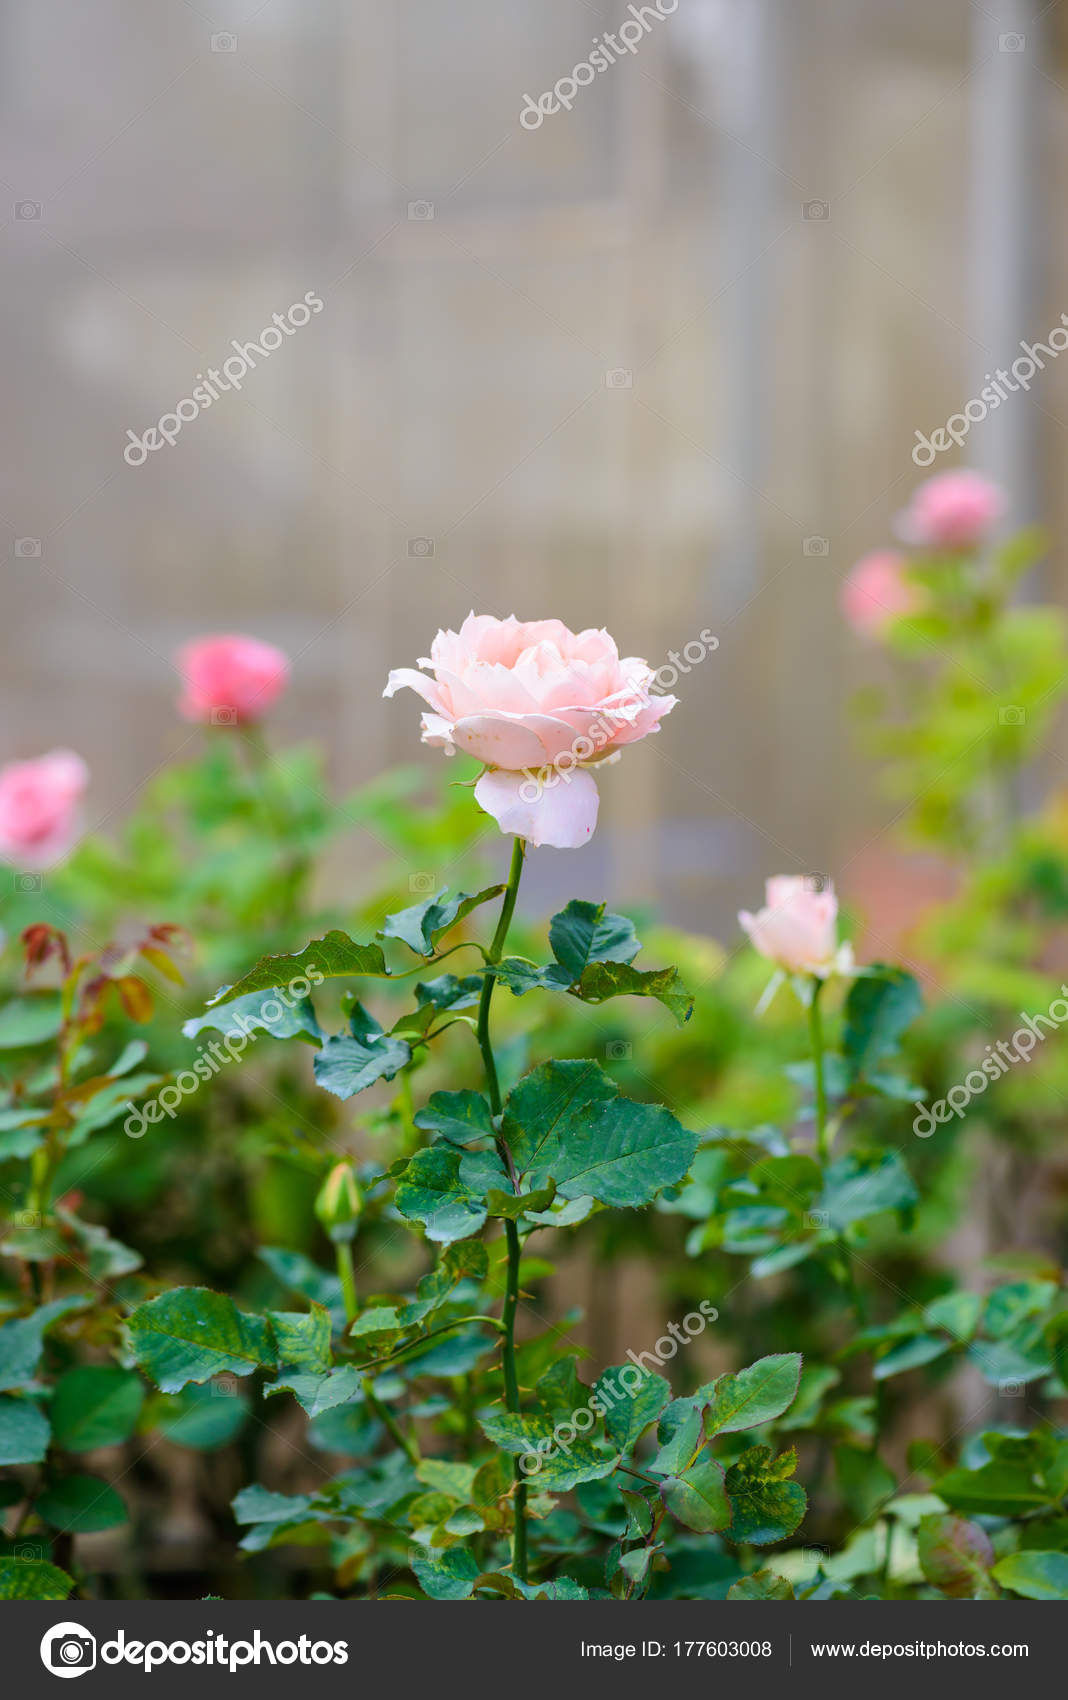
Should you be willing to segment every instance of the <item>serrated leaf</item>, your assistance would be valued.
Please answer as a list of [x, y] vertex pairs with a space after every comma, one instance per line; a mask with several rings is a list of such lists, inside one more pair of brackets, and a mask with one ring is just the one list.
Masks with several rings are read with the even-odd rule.
[[178, 1392], [190, 1382], [202, 1383], [223, 1371], [245, 1376], [260, 1367], [273, 1368], [277, 1359], [271, 1330], [263, 1318], [239, 1311], [230, 1298], [206, 1288], [179, 1288], [163, 1294], [137, 1308], [128, 1319], [134, 1354], [147, 1375], [165, 1392]]
[[771, 1354], [735, 1374], [725, 1374], [699, 1390], [696, 1397], [709, 1404], [706, 1427], [708, 1435], [743, 1431], [762, 1425], [785, 1413], [796, 1399], [800, 1378], [802, 1362], [800, 1353]]
[[0, 1391], [14, 1390], [33, 1382], [42, 1353], [45, 1333], [53, 1323], [72, 1311], [85, 1308], [89, 1300], [80, 1296], [69, 1296], [39, 1307], [28, 1316], [8, 1321], [0, 1329]]
[[573, 899], [550, 922], [549, 937], [554, 956], [576, 982], [589, 964], [607, 961], [629, 964], [641, 948], [632, 922], [627, 917], [605, 913], [606, 905]]
[[506, 888], [499, 884], [487, 888], [475, 895], [461, 893], [446, 898], [444, 891], [404, 910], [388, 916], [378, 936], [402, 941], [416, 954], [428, 956], [433, 955], [438, 938], [481, 905], [501, 895]]
[[667, 1509], [687, 1527], [699, 1533], [712, 1533], [726, 1529], [731, 1520], [732, 1510], [728, 1496], [723, 1467], [713, 1460], [705, 1459], [693, 1465], [682, 1476], [670, 1477], [660, 1485], [661, 1497]]
[[422, 1131], [438, 1134], [449, 1142], [462, 1145], [493, 1136], [493, 1123], [489, 1104], [481, 1093], [469, 1090], [434, 1092], [426, 1106], [414, 1115], [414, 1125]]
[[289, 1374], [264, 1387], [264, 1396], [269, 1397], [284, 1391], [291, 1392], [310, 1418], [316, 1418], [324, 1412], [354, 1400], [363, 1400], [363, 1377], [357, 1369], [350, 1365], [344, 1365], [334, 1369], [327, 1374]]
[[680, 1025], [686, 1024], [693, 1012], [694, 997], [685, 986], [677, 969], [673, 967], [656, 970], [641, 971], [630, 965], [613, 962], [593, 963], [584, 970], [578, 982], [570, 989], [574, 996], [588, 1003], [599, 1004], [618, 996], [634, 996], [649, 997], [661, 1003]]
[[726, 1598], [736, 1600], [791, 1600], [796, 1598], [792, 1584], [769, 1569], [762, 1569], [731, 1585], [727, 1592]]
[[79, 1452], [120, 1444], [134, 1432], [143, 1401], [144, 1387], [139, 1376], [116, 1366], [81, 1366], [68, 1371], [58, 1382], [50, 1409], [55, 1443], [66, 1451]]
[[405, 1040], [383, 1032], [382, 1027], [357, 1004], [354, 1008], [351, 1019], [353, 1030], [350, 1034], [335, 1035], [328, 1038], [314, 1057], [313, 1070], [317, 1083], [343, 1101], [348, 1099], [382, 1079], [391, 1080], [411, 1059], [411, 1048]]
[[482, 1569], [473, 1556], [464, 1547], [454, 1547], [434, 1557], [412, 1557], [411, 1567], [424, 1592], [433, 1600], [459, 1600], [469, 1598]]
[[278, 1361], [285, 1368], [324, 1374], [331, 1368], [331, 1325], [329, 1313], [323, 1305], [313, 1303], [309, 1313], [267, 1312], [277, 1348]]
[[769, 1448], [761, 1446], [748, 1449], [727, 1471], [726, 1486], [733, 1512], [726, 1538], [740, 1544], [766, 1545], [786, 1538], [795, 1532], [804, 1517], [807, 1506], [806, 1494], [800, 1484], [788, 1479], [796, 1465], [796, 1452], [791, 1450], [773, 1459]]
[[633, 1382], [636, 1365], [632, 1364], [608, 1367], [595, 1384], [594, 1391], [603, 1406], [605, 1429], [610, 1440], [624, 1453], [631, 1451], [646, 1429], [659, 1419], [672, 1397], [671, 1384], [661, 1376], [642, 1371], [636, 1384], [632, 1386], [620, 1380], [621, 1373], [629, 1369], [628, 1382]]
[[325, 978], [348, 978], [360, 976], [389, 977], [382, 948], [376, 944], [358, 944], [340, 930], [331, 930], [322, 939], [313, 941], [298, 954], [263, 957], [250, 972], [230, 987], [221, 989], [211, 1001], [211, 1008], [251, 994], [290, 985], [295, 980], [310, 978], [315, 985], [313, 970]]
[[204, 1015], [186, 1021], [182, 1027], [183, 1035], [192, 1040], [207, 1031], [216, 1031], [226, 1038], [247, 1039], [251, 1033], [264, 1032], [274, 1039], [307, 1038], [320, 1043], [324, 1037], [310, 998], [290, 999], [282, 987], [275, 987], [255, 991], [219, 1004], [222, 993], [217, 993], [215, 1002]]
[[410, 1161], [396, 1191], [395, 1200], [398, 1211], [408, 1219], [423, 1222], [429, 1238], [444, 1243], [468, 1237], [483, 1227], [487, 1214], [484, 1199], [467, 1185], [461, 1176], [462, 1153], [443, 1144], [418, 1151]]
[[619, 1456], [615, 1449], [605, 1447], [603, 1443], [581, 1436], [568, 1441], [558, 1440], [554, 1432], [556, 1426], [550, 1416], [522, 1415], [504, 1412], [480, 1418], [480, 1426], [489, 1441], [514, 1456], [538, 1460], [539, 1467], [528, 1472], [526, 1478], [540, 1490], [553, 1493], [565, 1492], [581, 1483], [605, 1478], [614, 1472]]
[[532, 1187], [545, 1185], [551, 1177], [564, 1198], [590, 1197], [618, 1207], [637, 1207], [651, 1201], [663, 1187], [676, 1184], [686, 1173], [697, 1149], [697, 1136], [685, 1130], [667, 1109], [621, 1098], [614, 1084], [593, 1061], [549, 1062], [530, 1072], [507, 1097], [502, 1130], [518, 1171]]
[[659, 1474], [677, 1476], [686, 1469], [703, 1440], [703, 1426], [705, 1407], [702, 1401], [692, 1399], [677, 1399], [669, 1405], [661, 1418], [658, 1429], [659, 1450], [649, 1468]]

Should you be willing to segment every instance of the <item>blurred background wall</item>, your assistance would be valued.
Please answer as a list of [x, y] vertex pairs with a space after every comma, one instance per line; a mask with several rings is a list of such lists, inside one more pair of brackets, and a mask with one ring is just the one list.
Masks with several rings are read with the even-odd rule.
[[[852, 690], [879, 670], [838, 621], [837, 588], [856, 556], [883, 543], [916, 481], [914, 432], [934, 429], [1068, 310], [1064, 201], [1068, 111], [1064, 7], [1035, 0], [684, 0], [561, 111], [528, 130], [518, 116], [632, 14], [617, 0], [4, 0], [0, 7], [6, 452], [0, 462], [3, 576], [2, 760], [70, 743], [92, 763], [92, 822], [105, 830], [162, 762], [193, 744], [175, 714], [174, 646], [202, 629], [242, 629], [281, 643], [295, 657], [295, 687], [279, 718], [280, 734], [324, 737], [339, 785], [418, 756], [416, 699], [379, 700], [386, 670], [425, 653], [432, 633], [475, 609], [602, 625], [655, 666], [707, 629], [720, 644], [677, 688], [683, 702], [664, 729], [604, 779], [601, 830], [583, 856], [535, 859], [544, 900], [573, 888], [657, 900], [688, 925], [722, 931], [768, 871], [825, 870], [861, 896], [883, 877], [892, 807], [879, 799], [844, 720]], [[1062, 522], [1068, 360], [975, 431], [963, 459], [1009, 479], [1018, 517]], [[234, 351], [312, 290], [324, 309], [140, 467], [122, 451]]]

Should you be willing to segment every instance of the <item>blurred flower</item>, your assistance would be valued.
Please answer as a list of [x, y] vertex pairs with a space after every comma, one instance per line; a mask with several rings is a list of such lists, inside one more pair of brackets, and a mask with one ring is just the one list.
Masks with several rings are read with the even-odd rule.
[[61, 750], [32, 761], [12, 763], [0, 770], [0, 859], [28, 871], [49, 868], [63, 859], [72, 847], [78, 834], [80, 814], [79, 806], [88, 782], [88, 771], [80, 756]]
[[766, 881], [766, 905], [754, 915], [745, 911], [740, 912], [739, 921], [756, 949], [785, 973], [826, 978], [833, 973], [850, 973], [853, 967], [853, 952], [850, 943], [839, 945], [837, 939], [838, 901], [830, 881], [820, 888], [810, 876], [777, 876]]
[[276, 647], [244, 635], [217, 635], [201, 637], [181, 647], [176, 658], [184, 682], [179, 712], [188, 720], [219, 725], [248, 723], [257, 720], [277, 700], [288, 682], [290, 667], [288, 657]]
[[315, 1212], [330, 1238], [336, 1242], [350, 1241], [355, 1235], [356, 1228], [363, 1209], [362, 1195], [352, 1165], [347, 1162], [339, 1162], [329, 1172], [315, 1200]]
[[858, 561], [842, 584], [840, 602], [844, 616], [853, 628], [864, 636], [879, 637], [893, 619], [917, 611], [924, 601], [919, 586], [907, 576], [907, 558], [894, 550], [868, 554]]
[[661, 717], [675, 707], [675, 697], [650, 695], [655, 675], [643, 659], [620, 659], [616, 645], [605, 629], [574, 633], [558, 620], [527, 622], [470, 614], [458, 632], [440, 631], [419, 666], [433, 672], [432, 678], [411, 668], [391, 671], [384, 695], [390, 698], [398, 688], [413, 688], [432, 710], [422, 716], [423, 741], [452, 753], [458, 748], [482, 761], [487, 769], [475, 787], [475, 799], [506, 833], [514, 833], [536, 844], [571, 849], [587, 843], [596, 825], [599, 796], [591, 768], [658, 729]]
[[1005, 496], [997, 485], [975, 471], [948, 471], [929, 479], [916, 490], [909, 507], [900, 518], [899, 531], [904, 539], [917, 547], [932, 550], [970, 550], [982, 543], [1005, 509]]

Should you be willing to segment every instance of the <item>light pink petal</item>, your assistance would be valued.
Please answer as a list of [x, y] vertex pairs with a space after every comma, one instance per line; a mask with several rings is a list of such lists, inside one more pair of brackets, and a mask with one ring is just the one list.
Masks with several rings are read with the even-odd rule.
[[596, 782], [588, 771], [578, 769], [568, 780], [541, 787], [521, 773], [493, 770], [483, 775], [475, 787], [475, 798], [482, 809], [497, 821], [502, 831], [523, 837], [533, 845], [567, 849], [580, 847], [589, 841], [597, 822], [599, 798]]
[[552, 755], [527, 719], [501, 713], [488, 712], [459, 718], [452, 727], [453, 742], [461, 749], [490, 766], [513, 770], [543, 767], [550, 761]]
[[387, 684], [383, 692], [383, 697], [390, 698], [401, 688], [411, 688], [437, 712], [442, 713], [444, 708], [438, 687], [435, 681], [415, 669], [404, 668], [392, 670], [389, 674]]

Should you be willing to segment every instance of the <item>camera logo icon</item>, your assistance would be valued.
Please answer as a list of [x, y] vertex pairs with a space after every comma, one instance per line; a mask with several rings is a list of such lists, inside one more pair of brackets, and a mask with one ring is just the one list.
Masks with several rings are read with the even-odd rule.
[[1026, 710], [1020, 705], [1006, 705], [998, 709], [998, 723], [1003, 726], [1018, 727], [1026, 724]]
[[1024, 34], [1017, 32], [1010, 32], [999, 35], [998, 41], [999, 51], [1005, 53], [1024, 53], [1026, 46], [1026, 38]]
[[607, 1059], [621, 1061], [630, 1059], [632, 1055], [632, 1045], [629, 1041], [619, 1040], [609, 1040], [605, 1046], [605, 1054]]
[[410, 221], [432, 221], [435, 217], [435, 204], [425, 200], [416, 200], [407, 203], [407, 216]]
[[212, 726], [233, 726], [237, 724], [238, 718], [236, 710], [229, 706], [216, 706], [210, 712], [209, 719]]
[[618, 368], [609, 370], [605, 374], [605, 387], [609, 389], [631, 389], [633, 385], [633, 376], [631, 370]]
[[416, 537], [408, 540], [407, 547], [408, 558], [419, 559], [428, 559], [433, 557], [435, 553], [435, 544], [433, 538], [423, 537]]
[[409, 875], [408, 886], [411, 895], [432, 895], [436, 888], [436, 878], [434, 874], [422, 870]]
[[14, 545], [14, 553], [17, 558], [40, 558], [42, 553], [41, 540], [33, 538], [17, 538]]
[[40, 893], [43, 888], [43, 880], [41, 874], [28, 872], [17, 872], [13, 875], [12, 884], [13, 890], [19, 894], [26, 895]]
[[42, 1638], [40, 1649], [42, 1662], [52, 1674], [65, 1679], [79, 1676], [96, 1667], [96, 1642], [94, 1637], [83, 1625], [65, 1621], [53, 1627]]
[[42, 203], [27, 200], [14, 202], [14, 218], [19, 221], [40, 221], [42, 213]]
[[826, 537], [812, 536], [803, 539], [803, 553], [805, 557], [827, 557], [829, 553], [829, 541]]
[[821, 200], [815, 200], [802, 203], [802, 216], [804, 220], [813, 221], [828, 221], [830, 214], [829, 204]]
[[239, 49], [236, 35], [230, 32], [217, 32], [211, 36], [210, 45], [212, 53], [234, 53]]

